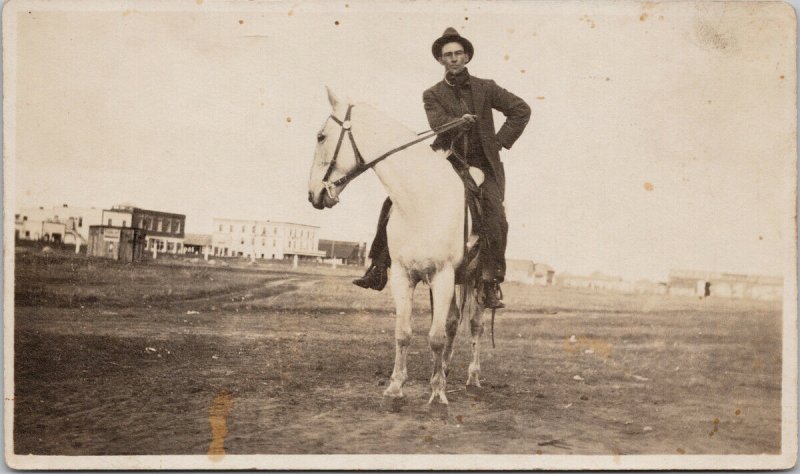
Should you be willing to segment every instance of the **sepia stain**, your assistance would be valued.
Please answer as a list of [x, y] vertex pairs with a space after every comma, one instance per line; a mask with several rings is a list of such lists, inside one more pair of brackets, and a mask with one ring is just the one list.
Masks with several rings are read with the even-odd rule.
[[196, 4], [198, 5], [202, 5], [204, 2], [204, 0], [195, 0]]
[[225, 453], [224, 445], [224, 441], [228, 433], [227, 424], [227, 418], [231, 411], [233, 404], [233, 399], [231, 394], [224, 390], [215, 396], [209, 409], [209, 422], [211, 426], [212, 439], [208, 449], [208, 455], [211, 461], [216, 462], [222, 459]]
[[543, 451], [541, 449], [537, 449], [536, 452], [537, 455], [539, 455], [543, 454]]
[[735, 416], [740, 416], [741, 414], [741, 410], [739, 409], [738, 408], [735, 412]]
[[784, 75], [780, 75], [779, 77], [781, 80], [785, 79], [785, 76]]
[[126, 16], [130, 15], [131, 11], [132, 10], [125, 10], [122, 14], [122, 16]]
[[685, 450], [682, 448], [677, 448], [676, 451], [679, 454], [685, 454]]
[[664, 16], [663, 15], [659, 15], [659, 20], [662, 21], [664, 20]]
[[644, 185], [644, 189], [647, 191], [652, 191], [654, 188], [653, 184], [649, 182], [645, 182]]
[[345, 8], [349, 8], [349, 4], [345, 4]]
[[709, 24], [697, 22], [694, 31], [697, 38], [700, 42], [700, 46], [715, 50], [722, 52], [728, 51], [734, 48], [735, 44], [733, 37], [718, 30]]
[[524, 69], [522, 69], [519, 71], [523, 74], [527, 73], [526, 72], [526, 70]]
[[545, 96], [537, 96], [536, 99], [539, 100], [545, 100]]
[[504, 60], [507, 60], [505, 61], [509, 60], [509, 55], [507, 54], [505, 55], [504, 56]]
[[758, 238], [758, 240], [763, 240], [763, 236], [759, 235]]
[[291, 123], [292, 122], [292, 118], [291, 117], [287, 117], [286, 120], [287, 123]]
[[513, 28], [509, 28], [506, 30], [508, 34], [514, 34], [515, 30]]
[[241, 20], [241, 19], [237, 22], [241, 25], [244, 24], [244, 20]]
[[469, 19], [469, 17], [465, 16], [464, 19], [466, 21], [470, 20]]
[[457, 414], [456, 419], [459, 422], [457, 423], [463, 424], [463, 417], [462, 415], [458, 415]]
[[340, 22], [337, 20], [333, 23], [337, 26], [339, 26]]
[[287, 15], [291, 17], [293, 14], [293, 10], [290, 9], [287, 14]]
[[647, 20], [648, 16], [648, 14], [646, 13], [642, 13], [639, 18], [640, 21], [643, 22]]

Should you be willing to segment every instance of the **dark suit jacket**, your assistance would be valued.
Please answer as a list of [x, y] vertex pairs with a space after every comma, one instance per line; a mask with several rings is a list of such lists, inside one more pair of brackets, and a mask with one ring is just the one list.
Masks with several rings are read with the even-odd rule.
[[[505, 185], [505, 177], [503, 165], [499, 157], [499, 151], [502, 146], [509, 150], [519, 137], [528, 123], [532, 111], [525, 101], [499, 86], [493, 81], [470, 76], [470, 84], [474, 104], [472, 109], [477, 117], [476, 123], [471, 126], [477, 126], [484, 152], [491, 166], [501, 191], [504, 193]], [[452, 87], [441, 81], [423, 93], [424, 106], [430, 126], [435, 128], [463, 115], [462, 106], [456, 98]], [[451, 130], [437, 136], [432, 145], [434, 149], [449, 149], [451, 143], [458, 130]], [[507, 119], [496, 134], [491, 109], [496, 109], [505, 115]]]

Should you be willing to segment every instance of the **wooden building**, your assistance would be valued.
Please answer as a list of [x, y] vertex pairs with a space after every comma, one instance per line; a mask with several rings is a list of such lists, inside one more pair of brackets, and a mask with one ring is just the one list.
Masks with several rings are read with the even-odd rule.
[[144, 230], [136, 228], [113, 226], [104, 226], [92, 225], [89, 230], [89, 240], [87, 250], [87, 255], [92, 256], [106, 258], [127, 262], [141, 261], [143, 257], [146, 243]]
[[340, 263], [347, 265], [357, 265], [362, 266], [365, 264], [366, 252], [366, 242], [342, 241], [319, 239], [318, 248], [320, 251], [325, 253], [324, 260], [336, 260]]

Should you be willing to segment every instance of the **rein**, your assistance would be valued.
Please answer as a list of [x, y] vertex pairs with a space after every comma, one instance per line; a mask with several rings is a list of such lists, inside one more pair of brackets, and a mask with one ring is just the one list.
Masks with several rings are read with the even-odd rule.
[[[341, 132], [331, 161], [322, 181], [326, 191], [331, 199], [338, 201], [335, 191], [336, 186], [344, 185], [390, 156], [413, 145], [459, 126], [467, 121], [463, 118], [455, 119], [440, 126], [419, 134], [418, 138], [390, 150], [367, 163], [357, 148], [352, 132], [350, 118], [354, 104], [349, 104], [344, 120], [340, 120], [331, 113], [330, 118], [341, 127]], [[340, 178], [332, 182], [328, 180], [335, 167], [345, 133], [349, 137], [357, 162], [357, 166]]]

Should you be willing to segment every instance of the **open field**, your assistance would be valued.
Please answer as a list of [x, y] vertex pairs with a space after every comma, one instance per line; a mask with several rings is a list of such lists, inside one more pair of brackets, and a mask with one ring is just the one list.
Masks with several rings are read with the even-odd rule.
[[52, 455], [189, 454], [355, 453], [671, 454], [779, 453], [780, 449], [781, 318], [780, 303], [597, 293], [509, 284], [503, 286], [508, 306], [496, 319], [496, 350], [485, 338], [482, 389], [463, 389], [469, 357], [468, 328], [461, 327], [448, 384], [450, 407], [427, 406], [429, 369], [427, 289], [417, 289], [406, 400], [392, 404], [380, 397], [392, 369], [394, 350], [391, 294], [362, 290], [348, 282], [361, 269], [302, 267], [294, 272], [286, 265], [229, 266], [154, 262], [132, 265], [63, 254], [30, 251], [16, 255], [14, 452]]

